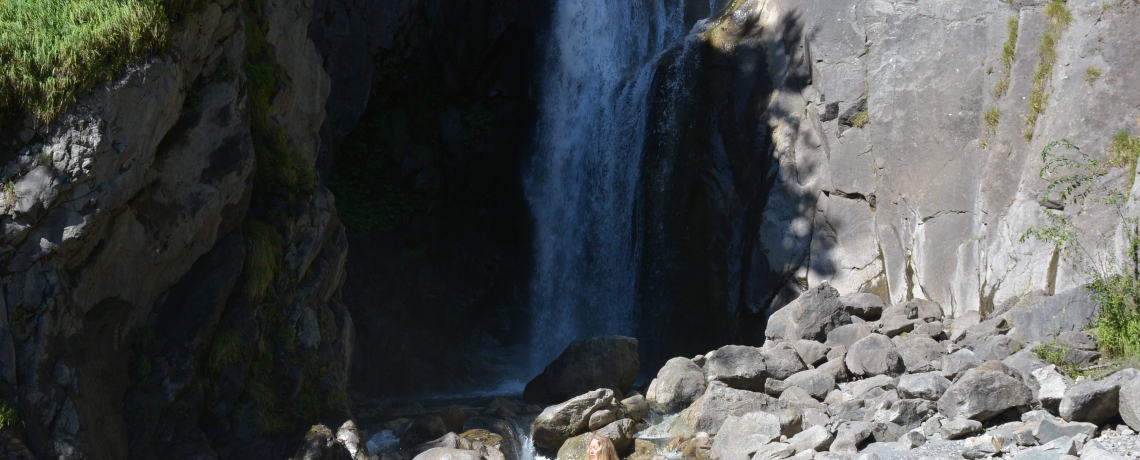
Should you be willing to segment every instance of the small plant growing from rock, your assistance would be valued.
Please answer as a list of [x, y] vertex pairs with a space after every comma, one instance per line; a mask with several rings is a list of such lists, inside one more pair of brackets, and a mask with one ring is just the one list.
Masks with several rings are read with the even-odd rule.
[[19, 424], [19, 419], [17, 411], [11, 404], [6, 401], [0, 402], [0, 430], [4, 430], [9, 428], [13, 428]]
[[862, 128], [869, 123], [869, 114], [868, 110], [864, 109], [855, 115], [851, 117], [850, 121], [851, 125], [855, 127]]
[[987, 129], [991, 134], [996, 134], [997, 129], [1000, 119], [1001, 112], [996, 106], [992, 107], [984, 113], [984, 118], [986, 123]]
[[1091, 86], [1102, 74], [1102, 69], [1098, 67], [1094, 66], [1086, 68], [1085, 75], [1085, 81]]

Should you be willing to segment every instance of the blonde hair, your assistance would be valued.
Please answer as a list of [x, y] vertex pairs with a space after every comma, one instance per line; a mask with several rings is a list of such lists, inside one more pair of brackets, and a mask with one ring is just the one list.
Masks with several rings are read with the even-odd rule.
[[594, 434], [587, 444], [587, 460], [589, 459], [588, 451], [589, 445], [593, 443], [594, 440], [597, 440], [599, 444], [599, 448], [597, 456], [597, 460], [619, 460], [614, 446], [611, 440], [606, 436], [598, 434]]

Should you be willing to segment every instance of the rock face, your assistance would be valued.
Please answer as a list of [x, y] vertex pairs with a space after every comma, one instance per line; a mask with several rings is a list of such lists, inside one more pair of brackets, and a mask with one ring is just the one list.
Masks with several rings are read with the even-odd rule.
[[[192, 451], [209, 458], [289, 457], [296, 445], [263, 433], [276, 430], [294, 432], [318, 420], [299, 421], [293, 408], [343, 420], [349, 415], [344, 397], [353, 357], [354, 321], [341, 300], [347, 242], [331, 193], [312, 171], [318, 159], [330, 78], [320, 67], [321, 57], [305, 32], [312, 18], [312, 1], [270, 0], [254, 12], [238, 1], [207, 1], [179, 21], [163, 54], [145, 58], [75, 102], [66, 112], [46, 124], [28, 118], [37, 130], [26, 140], [3, 139], [4, 177], [15, 193], [3, 203], [4, 316], [1, 396], [17, 406], [29, 449], [39, 458], [173, 458]], [[283, 83], [255, 110], [247, 63], [254, 58], [272, 62]], [[277, 427], [256, 427], [248, 395], [249, 387], [264, 388], [262, 419]], [[279, 130], [280, 151], [265, 153], [265, 129]], [[294, 181], [285, 182], [273, 155], [289, 156]], [[255, 33], [268, 51], [255, 57], [246, 45]], [[251, 127], [251, 118], [264, 121], [272, 126]]]
[[738, 417], [732, 416], [726, 418], [723, 424], [724, 429], [719, 431], [712, 446], [712, 454], [718, 458], [731, 453], [750, 455], [754, 453], [762, 447], [781, 437], [781, 426], [779, 417], [765, 412], [751, 412]]
[[637, 340], [629, 337], [609, 336], [575, 341], [568, 346], [561, 355], [548, 365], [541, 374], [537, 376], [527, 384], [524, 393], [524, 401], [534, 404], [545, 404], [561, 402], [590, 390], [600, 388], [612, 388], [624, 394], [629, 392], [637, 376], [640, 366], [637, 350]]

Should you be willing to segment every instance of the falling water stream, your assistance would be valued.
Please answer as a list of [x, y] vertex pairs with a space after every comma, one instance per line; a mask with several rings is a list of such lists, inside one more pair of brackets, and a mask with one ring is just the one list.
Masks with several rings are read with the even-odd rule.
[[639, 313], [636, 304], [639, 252], [635, 235], [637, 185], [647, 119], [648, 98], [658, 57], [685, 34], [683, 0], [556, 0], [542, 80], [536, 154], [524, 184], [535, 222], [536, 264], [531, 286], [534, 317], [531, 370], [539, 370], [574, 339], [605, 334], [634, 335]]

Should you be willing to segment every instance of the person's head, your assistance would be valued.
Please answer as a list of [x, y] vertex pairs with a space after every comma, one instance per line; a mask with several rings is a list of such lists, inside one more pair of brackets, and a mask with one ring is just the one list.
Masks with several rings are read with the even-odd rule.
[[601, 435], [594, 435], [589, 441], [587, 449], [587, 456], [588, 460], [618, 460], [617, 454], [612, 442], [608, 437]]

